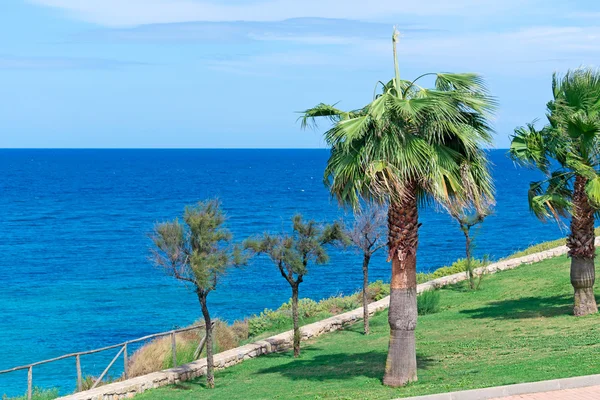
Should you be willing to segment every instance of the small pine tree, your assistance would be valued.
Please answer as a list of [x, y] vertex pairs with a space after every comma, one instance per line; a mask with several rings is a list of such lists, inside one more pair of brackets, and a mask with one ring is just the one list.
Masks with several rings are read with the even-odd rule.
[[229, 268], [244, 265], [248, 259], [240, 249], [232, 244], [232, 234], [224, 228], [225, 216], [221, 209], [219, 201], [215, 200], [210, 200], [186, 207], [182, 223], [177, 220], [155, 224], [151, 238], [154, 246], [151, 250], [154, 263], [165, 270], [173, 277], [190, 285], [195, 292], [199, 300], [206, 328], [207, 384], [208, 388], [214, 388], [214, 369], [212, 323], [207, 301], [208, 294], [215, 290], [219, 279]]
[[291, 234], [273, 235], [266, 233], [261, 237], [250, 239], [245, 242], [245, 248], [250, 250], [256, 254], [263, 254], [269, 257], [277, 267], [281, 275], [288, 283], [292, 290], [292, 313], [294, 336], [293, 345], [294, 357], [298, 357], [300, 353], [300, 345], [301, 335], [299, 326], [298, 315], [299, 286], [303, 281], [304, 276], [308, 273], [308, 268], [311, 263], [318, 264], [326, 264], [329, 259], [325, 246], [343, 242], [345, 237], [341, 224], [337, 223], [321, 226], [312, 220], [305, 222], [300, 214], [292, 218], [293, 229]]

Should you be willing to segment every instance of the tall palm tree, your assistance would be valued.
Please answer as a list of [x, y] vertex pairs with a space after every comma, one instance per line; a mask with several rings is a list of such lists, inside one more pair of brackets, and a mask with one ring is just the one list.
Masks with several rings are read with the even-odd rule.
[[[335, 124], [324, 136], [332, 149], [324, 175], [325, 183], [340, 203], [356, 207], [362, 199], [389, 203], [388, 218], [388, 236], [389, 258], [392, 262], [391, 297], [389, 311], [390, 339], [384, 381], [388, 386], [400, 386], [417, 379], [417, 370], [414, 332], [417, 320], [416, 289], [416, 259], [419, 227], [418, 212], [420, 206], [436, 201], [468, 201], [464, 184], [468, 181], [478, 195], [492, 197], [493, 189], [482, 145], [491, 143], [491, 130], [486, 119], [494, 107], [494, 102], [489, 95], [481, 78], [474, 74], [425, 74], [412, 81], [400, 79], [396, 50], [398, 34], [394, 29], [393, 46], [395, 77], [387, 83], [378, 83], [381, 90], [369, 104], [358, 110], [345, 112], [331, 105], [321, 104], [304, 112], [301, 118], [303, 128], [314, 123], [318, 117], [327, 118]], [[434, 88], [426, 88], [418, 85], [425, 77], [434, 77]]]
[[598, 312], [593, 290], [595, 275], [594, 261], [595, 251], [594, 216], [600, 209], [600, 71], [589, 69], [578, 69], [569, 72], [562, 77], [554, 73], [552, 82], [553, 98], [547, 105], [547, 115], [548, 123], [542, 130], [536, 130], [534, 123], [516, 129], [511, 143], [510, 154], [516, 160], [539, 169], [546, 175], [546, 180], [530, 183], [529, 198], [530, 208], [536, 216], [542, 220], [553, 218], [560, 222], [563, 217], [571, 216], [570, 233], [566, 241], [571, 259], [571, 282], [574, 288], [574, 315], [579, 316]]

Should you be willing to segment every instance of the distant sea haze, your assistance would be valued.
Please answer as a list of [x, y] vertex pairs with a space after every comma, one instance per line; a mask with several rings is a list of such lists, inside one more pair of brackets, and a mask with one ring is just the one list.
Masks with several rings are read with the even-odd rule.
[[[180, 217], [185, 206], [203, 199], [219, 197], [228, 216], [227, 224], [237, 241], [267, 231], [279, 232], [288, 227], [290, 219], [296, 212], [320, 221], [331, 221], [348, 215], [330, 196], [322, 181], [323, 171], [329, 154], [327, 150], [0, 150], [0, 230], [2, 235], [0, 265], [0, 355], [0, 370], [72, 352], [95, 348], [189, 324], [202, 317], [197, 300], [190, 290], [150, 265], [148, 234], [155, 222]], [[497, 259], [532, 244], [563, 236], [556, 224], [542, 224], [530, 214], [527, 204], [528, 182], [539, 178], [537, 172], [516, 167], [506, 156], [506, 150], [490, 150], [497, 193], [497, 207], [475, 235], [476, 255]], [[267, 260], [255, 259], [247, 268], [230, 272], [209, 299], [209, 306], [216, 317], [230, 321], [276, 307], [290, 298], [290, 288]], [[422, 210], [418, 265], [419, 271], [427, 271], [450, 263], [464, 254], [464, 240], [458, 228], [447, 215], [434, 209]], [[361, 285], [361, 258], [353, 251], [332, 250], [330, 264], [313, 268], [300, 288], [301, 296], [316, 299], [355, 292]], [[34, 383], [38, 386], [59, 386], [64, 394], [75, 387], [75, 367], [73, 359], [34, 370]], [[25, 393], [28, 378], [24, 372], [0, 376], [0, 394], [16, 395]], [[106, 353], [82, 358], [84, 374], [98, 375], [115, 354]], [[371, 280], [389, 280], [390, 270], [382, 252], [372, 263]]]

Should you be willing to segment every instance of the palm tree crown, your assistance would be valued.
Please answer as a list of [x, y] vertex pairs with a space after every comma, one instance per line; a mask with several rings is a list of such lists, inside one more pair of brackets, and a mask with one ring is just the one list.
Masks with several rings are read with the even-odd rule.
[[512, 141], [510, 153], [513, 158], [520, 163], [538, 168], [546, 175], [546, 179], [530, 183], [529, 202], [532, 212], [543, 221], [553, 217], [557, 220], [572, 213], [573, 187], [576, 175], [585, 179], [585, 193], [596, 209], [600, 204], [600, 71], [589, 69], [578, 69], [568, 72], [564, 77], [554, 74], [552, 82], [553, 98], [547, 105], [548, 124], [538, 131], [533, 123], [516, 129]]
[[[346, 112], [338, 109], [333, 105], [320, 104], [303, 112], [301, 119], [303, 128], [312, 125], [318, 117], [328, 118], [335, 125], [325, 133], [325, 140], [331, 148], [331, 155], [325, 171], [325, 181], [334, 196], [343, 204], [357, 206], [361, 198], [370, 200], [383, 201], [400, 196], [408, 182], [415, 185], [420, 202], [432, 200], [447, 201], [452, 198], [465, 199], [465, 182], [471, 182], [477, 189], [478, 194], [492, 197], [493, 189], [481, 145], [491, 145], [491, 129], [486, 120], [495, 105], [495, 101], [490, 97], [482, 79], [476, 74], [455, 74], [447, 73], [425, 74], [412, 81], [400, 79], [396, 61], [396, 73], [394, 78], [386, 84], [379, 82], [380, 91], [371, 103], [360, 109]], [[426, 88], [419, 85], [420, 80], [429, 76], [435, 76], [434, 88]], [[395, 46], [398, 37], [396, 32], [393, 37]]]

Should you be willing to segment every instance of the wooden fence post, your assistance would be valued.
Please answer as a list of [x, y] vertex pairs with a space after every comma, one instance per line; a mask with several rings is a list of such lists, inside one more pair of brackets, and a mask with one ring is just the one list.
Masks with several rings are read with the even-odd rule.
[[128, 350], [127, 343], [125, 343], [124, 346], [124, 375], [125, 379], [127, 379], [129, 378], [128, 369]]
[[31, 365], [28, 370], [28, 390], [27, 394], [28, 400], [31, 400], [32, 398], [32, 371], [33, 367]]
[[205, 335], [201, 340], [194, 354], [194, 360], [197, 360], [200, 356], [205, 345], [206, 339], [206, 333]]
[[171, 334], [172, 355], [173, 365], [173, 367], [176, 367], [177, 365], [176, 343], [176, 335], [174, 330]]
[[83, 387], [82, 374], [80, 359], [80, 355], [78, 353], [76, 356], [77, 381], [77, 392], [82, 391]]

